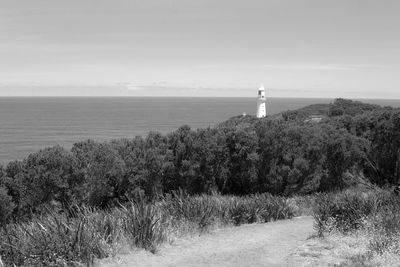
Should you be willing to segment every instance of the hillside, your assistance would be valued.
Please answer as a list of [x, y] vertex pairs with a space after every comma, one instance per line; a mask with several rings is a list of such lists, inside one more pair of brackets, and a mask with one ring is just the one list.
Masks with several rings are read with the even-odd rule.
[[339, 98], [328, 104], [315, 104], [311, 105], [295, 110], [291, 110], [281, 113], [281, 116], [286, 120], [303, 119], [307, 118], [311, 116], [332, 117], [342, 116], [345, 115], [354, 116], [362, 114], [366, 112], [374, 111], [383, 109], [381, 106], [373, 104], [366, 103], [359, 101], [355, 101]]
[[[70, 150], [59, 146], [49, 147], [31, 154], [24, 160], [10, 162], [6, 167], [0, 166], [0, 236], [6, 237], [12, 228], [16, 239], [0, 242], [0, 254], [11, 263], [26, 263], [26, 249], [34, 256], [38, 242], [43, 238], [35, 233], [46, 234], [58, 252], [66, 250], [58, 246], [58, 241], [72, 239], [69, 225], [63, 234], [47, 231], [62, 222], [72, 220], [79, 234], [81, 222], [88, 221], [98, 225], [88, 227], [88, 236], [111, 231], [107, 221], [102, 221], [104, 211], [109, 221], [115, 218], [109, 214], [118, 213], [125, 226], [118, 228], [121, 233], [135, 231], [140, 228], [131, 229], [129, 221], [141, 212], [145, 222], [152, 222], [151, 217], [158, 214], [158, 203], [170, 203], [174, 223], [190, 217], [201, 229], [215, 222], [206, 216], [215, 212], [226, 224], [260, 221], [269, 221], [273, 218], [290, 218], [293, 214], [290, 203], [281, 197], [338, 191], [348, 188], [362, 181], [373, 186], [390, 187], [400, 182], [400, 109], [386, 108], [349, 100], [338, 99], [329, 105], [314, 105], [292, 112], [290, 116], [258, 118], [251, 116], [237, 116], [214, 127], [193, 130], [185, 124], [167, 135], [152, 131], [146, 136], [102, 142], [90, 140], [77, 141]], [[83, 259], [79, 248], [75, 247], [75, 257], [87, 263], [95, 256], [101, 258], [110, 253], [107, 249], [91, 248]], [[134, 238], [135, 245], [150, 249], [160, 243], [156, 240], [147, 245], [146, 237]], [[271, 206], [260, 210], [258, 206], [263, 204], [283, 208], [284, 214], [269, 213]], [[188, 195], [188, 210], [183, 210], [178, 200], [177, 195]], [[308, 123], [307, 118], [318, 113], [325, 118], [315, 123]], [[219, 203], [222, 198], [231, 213], [226, 214]], [[200, 194], [205, 204], [193, 209]], [[32, 222], [37, 222], [27, 230], [19, 227], [20, 222], [30, 226]], [[98, 239], [98, 245], [109, 238], [111, 234]], [[258, 198], [265, 198], [272, 202], [257, 202]], [[25, 238], [30, 234], [33, 241], [28, 244]], [[133, 206], [133, 212], [125, 208], [120, 205]], [[40, 251], [47, 260], [46, 248]], [[64, 255], [66, 262], [72, 261], [69, 255]], [[14, 247], [23, 247], [17, 254]], [[137, 208], [136, 203], [146, 203]], [[44, 239], [43, 247], [49, 243]], [[93, 222], [93, 216], [99, 219]]]

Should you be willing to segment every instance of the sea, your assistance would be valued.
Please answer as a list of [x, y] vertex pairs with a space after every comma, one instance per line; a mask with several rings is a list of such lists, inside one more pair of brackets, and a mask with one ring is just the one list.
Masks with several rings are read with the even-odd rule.
[[[103, 141], [122, 138], [132, 138], [138, 135], [145, 136], [150, 131], [156, 131], [166, 134], [183, 125], [188, 125], [193, 129], [213, 126], [230, 118], [245, 113], [253, 116], [256, 111], [256, 98], [231, 98], [149, 97], [0, 97], [0, 164], [4, 165], [13, 160], [22, 159], [32, 153], [49, 146], [60, 145], [68, 149], [76, 142], [88, 139]], [[287, 110], [297, 109], [311, 104], [332, 102], [332, 99], [302, 98], [267, 98], [267, 114], [275, 114]], [[377, 100], [371, 99], [361, 101], [386, 106], [400, 107], [400, 100]]]

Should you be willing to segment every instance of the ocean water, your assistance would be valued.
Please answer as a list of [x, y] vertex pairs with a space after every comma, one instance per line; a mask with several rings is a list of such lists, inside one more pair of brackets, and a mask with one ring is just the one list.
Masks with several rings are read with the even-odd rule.
[[[234, 116], [244, 113], [249, 114], [255, 114], [256, 108], [256, 98], [193, 98], [113, 97], [59, 97], [40, 97], [28, 98], [18, 97], [14, 98], [5, 97], [0, 99], [0, 163], [5, 164], [12, 160], [25, 158], [29, 153], [34, 152], [42, 148], [58, 144], [70, 149], [74, 142], [90, 138], [101, 141], [119, 138], [131, 138], [137, 135], [146, 135], [149, 131], [170, 132], [185, 124], [194, 129], [215, 125]], [[277, 98], [268, 98], [267, 103], [267, 114], [273, 114], [290, 109], [294, 109], [316, 103], [329, 103], [333, 99]], [[400, 107], [400, 100], [368, 100], [364, 102]]]

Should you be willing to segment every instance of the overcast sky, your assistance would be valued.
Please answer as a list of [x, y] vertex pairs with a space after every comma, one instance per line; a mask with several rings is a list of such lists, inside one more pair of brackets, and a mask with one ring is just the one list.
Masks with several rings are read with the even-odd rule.
[[268, 90], [267, 95], [277, 97], [338, 97], [361, 98], [400, 98], [400, 0], [227, 0], [59, 0], [0, 0], [0, 95], [94, 95], [222, 96], [254, 96], [261, 82]]

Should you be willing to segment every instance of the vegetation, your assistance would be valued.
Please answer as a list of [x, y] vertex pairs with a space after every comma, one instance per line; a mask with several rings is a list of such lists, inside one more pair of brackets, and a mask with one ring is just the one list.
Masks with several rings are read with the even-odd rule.
[[[332, 228], [346, 232], [361, 228], [364, 218], [377, 215], [377, 210], [384, 210], [392, 200], [381, 195], [340, 193], [335, 196], [328, 192], [342, 190], [360, 182], [382, 187], [396, 185], [400, 180], [400, 110], [337, 98], [332, 104], [311, 106], [295, 111], [289, 111], [277, 116], [258, 119], [251, 116], [234, 117], [213, 128], [192, 130], [186, 125], [166, 135], [151, 131], [147, 136], [101, 143], [91, 140], [79, 141], [69, 150], [59, 146], [47, 148], [31, 154], [24, 160], [14, 161], [0, 168], [0, 221], [1, 235], [0, 256], [8, 263], [31, 265], [40, 261], [56, 266], [58, 260], [68, 263], [89, 262], [94, 258], [108, 256], [125, 237], [127, 244], [153, 250], [170, 235], [171, 229], [183, 229], [188, 225], [194, 225], [200, 230], [219, 222], [236, 224], [266, 221], [291, 217], [295, 213], [290, 196], [318, 193], [315, 215], [320, 235]], [[374, 219], [385, 226], [392, 223], [384, 220], [397, 216], [389, 216]], [[323, 116], [320, 122], [306, 119], [313, 115]], [[68, 246], [69, 255], [64, 255], [60, 246]], [[36, 252], [32, 244], [41, 244]]]
[[373, 190], [361, 190], [358, 188], [336, 193], [326, 193], [318, 195], [315, 199], [314, 215], [315, 223], [315, 227], [319, 236], [338, 234], [347, 236], [354, 234], [355, 243], [360, 243], [356, 240], [363, 240], [367, 243], [366, 249], [357, 255], [353, 255], [348, 260], [348, 264], [352, 266], [398, 266], [400, 262], [399, 251], [400, 253], [400, 200], [398, 196], [392, 192], [376, 188]]
[[377, 211], [386, 206], [390, 198], [385, 195], [372, 192], [361, 192], [358, 190], [351, 191], [348, 190], [336, 193], [326, 193], [317, 195], [314, 206], [314, 211], [313, 215], [315, 220], [315, 228], [321, 237], [325, 232], [338, 231], [345, 233], [359, 229], [363, 224], [365, 219], [373, 214], [377, 213]]
[[33, 214], [39, 214], [49, 207], [66, 210], [76, 205], [105, 208], [140, 197], [151, 199], [181, 189], [190, 194], [217, 192], [241, 195], [268, 192], [281, 195], [306, 194], [346, 187], [345, 174], [363, 175], [378, 185], [396, 184], [400, 177], [400, 111], [339, 99], [330, 106], [329, 110], [340, 108], [344, 110], [343, 115], [330, 117], [320, 123], [307, 123], [303, 119], [287, 120], [267, 118], [258, 120], [250, 116], [236, 117], [213, 128], [193, 130], [186, 125], [167, 135], [152, 132], [147, 136], [101, 143], [90, 140], [78, 142], [69, 151], [59, 146], [44, 149], [28, 156], [25, 160], [11, 162], [0, 173], [0, 210], [3, 220], [28, 218]]
[[159, 244], [174, 237], [185, 229], [191, 229], [195, 231], [204, 231], [210, 226], [217, 223], [238, 225], [244, 223], [262, 222], [293, 217], [297, 209], [294, 201], [266, 194], [260, 194], [243, 197], [214, 195], [187, 196], [181, 192], [169, 196], [156, 203], [134, 202], [109, 210], [103, 210], [84, 208], [77, 209], [72, 217], [64, 213], [60, 214], [53, 212], [40, 216], [35, 216], [30, 222], [9, 224], [0, 230], [0, 254], [5, 265], [30, 266], [68, 266], [83, 263], [88, 265], [92, 263], [95, 258], [102, 258], [112, 255], [122, 246], [140, 247], [154, 252]]

